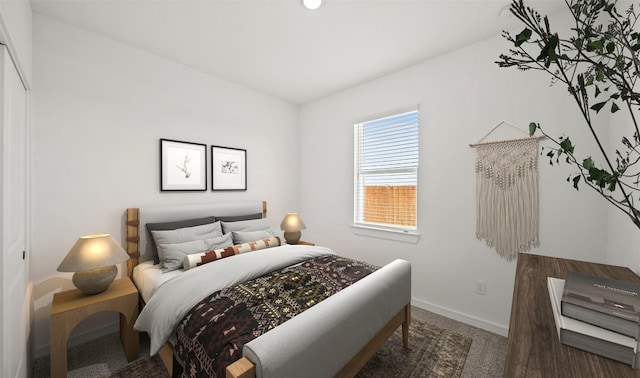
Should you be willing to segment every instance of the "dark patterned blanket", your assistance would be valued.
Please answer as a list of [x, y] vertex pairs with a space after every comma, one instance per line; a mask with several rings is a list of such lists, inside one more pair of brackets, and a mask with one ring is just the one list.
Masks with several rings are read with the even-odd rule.
[[189, 377], [224, 377], [226, 367], [241, 357], [244, 344], [261, 335], [378, 269], [378, 267], [366, 263], [332, 255], [311, 259], [298, 265], [285, 268], [257, 278], [216, 292], [201, 301], [190, 310], [179, 324], [176, 333], [176, 341], [174, 357], [174, 376]]

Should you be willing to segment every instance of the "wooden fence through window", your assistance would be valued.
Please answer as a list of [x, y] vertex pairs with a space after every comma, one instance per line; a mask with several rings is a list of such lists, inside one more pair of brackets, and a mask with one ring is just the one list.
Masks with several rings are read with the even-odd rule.
[[365, 196], [364, 201], [364, 222], [387, 224], [399, 226], [403, 226], [416, 227], [416, 195], [417, 193], [416, 186], [364, 186], [364, 192]]

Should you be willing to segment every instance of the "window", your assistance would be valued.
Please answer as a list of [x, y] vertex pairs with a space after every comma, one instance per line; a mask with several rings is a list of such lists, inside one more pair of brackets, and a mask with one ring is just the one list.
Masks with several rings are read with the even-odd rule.
[[385, 229], [391, 231], [408, 232], [417, 230], [417, 173], [419, 158], [419, 129], [418, 110], [364, 122], [354, 125], [354, 165], [354, 226], [360, 226]]

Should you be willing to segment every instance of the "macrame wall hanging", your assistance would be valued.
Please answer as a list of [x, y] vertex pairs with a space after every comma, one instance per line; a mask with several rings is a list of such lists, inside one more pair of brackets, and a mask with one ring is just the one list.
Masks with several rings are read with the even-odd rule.
[[488, 245], [496, 249], [497, 254], [510, 261], [517, 257], [518, 252], [528, 251], [531, 247], [538, 245], [538, 200], [537, 141], [541, 137], [531, 137], [490, 142], [481, 142], [499, 126], [508, 125], [526, 133], [523, 129], [502, 121], [486, 134], [480, 141], [469, 145], [476, 148], [477, 156], [475, 168], [476, 174], [476, 238], [485, 240]]

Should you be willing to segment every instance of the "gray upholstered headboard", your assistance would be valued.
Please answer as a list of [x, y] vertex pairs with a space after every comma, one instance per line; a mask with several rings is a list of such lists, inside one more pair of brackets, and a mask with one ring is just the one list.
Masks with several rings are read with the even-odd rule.
[[140, 208], [129, 208], [126, 215], [127, 235], [127, 251], [130, 256], [128, 267], [128, 276], [132, 275], [133, 268], [140, 262], [153, 259], [151, 247], [147, 239], [147, 233], [145, 227], [147, 223], [169, 222], [211, 216], [221, 217], [240, 216], [261, 213], [263, 218], [266, 218], [267, 212], [266, 201], [243, 201], [237, 202], [202, 203], [165, 206], [156, 206]]

